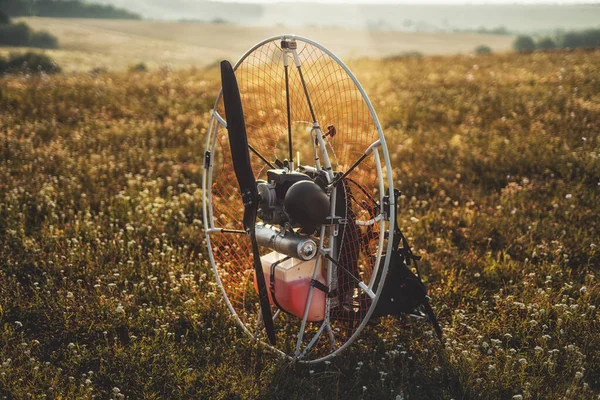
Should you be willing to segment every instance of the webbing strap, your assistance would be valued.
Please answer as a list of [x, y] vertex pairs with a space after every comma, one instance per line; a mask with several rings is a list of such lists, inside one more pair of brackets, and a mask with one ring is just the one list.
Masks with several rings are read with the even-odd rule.
[[324, 292], [325, 294], [329, 294], [329, 288], [324, 284], [317, 280], [313, 279], [311, 279], [310, 285]]

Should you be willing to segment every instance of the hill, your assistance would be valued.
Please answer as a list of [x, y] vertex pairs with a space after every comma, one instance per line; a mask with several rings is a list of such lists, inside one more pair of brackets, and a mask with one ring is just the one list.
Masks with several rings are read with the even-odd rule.
[[[285, 33], [286, 29], [279, 27], [252, 27], [227, 24], [219, 24], [184, 22], [63, 19], [58, 18], [22, 18], [34, 29], [46, 30], [57, 36], [62, 49], [48, 52], [65, 70], [79, 70], [88, 71], [96, 67], [103, 66], [112, 69], [123, 69], [133, 63], [145, 62], [152, 67], [168, 64], [174, 67], [205, 66], [223, 58], [237, 60], [246, 50], [259, 41], [267, 37]], [[304, 35], [325, 44], [330, 49], [346, 59], [389, 56], [409, 52], [419, 52], [426, 55], [441, 54], [470, 53], [479, 45], [484, 44], [496, 51], [505, 51], [510, 49], [513, 36], [460, 33], [438, 33], [371, 31], [352, 29], [306, 27], [294, 29], [293, 33]], [[0, 54], [7, 53], [10, 49], [0, 50]]]

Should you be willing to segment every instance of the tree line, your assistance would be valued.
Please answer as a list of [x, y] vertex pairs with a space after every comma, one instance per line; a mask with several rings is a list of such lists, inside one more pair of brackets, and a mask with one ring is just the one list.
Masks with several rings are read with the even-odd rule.
[[85, 2], [80, 0], [0, 0], [0, 10], [10, 16], [29, 16], [52, 17], [81, 18], [127, 19], [141, 19], [140, 15], [121, 8], [117, 8], [111, 5], [105, 5]]
[[580, 31], [559, 31], [555, 34], [551, 36], [543, 36], [535, 38], [530, 36], [522, 35], [518, 36], [513, 43], [513, 48], [518, 51], [524, 52], [538, 50], [544, 50], [573, 48], [593, 48], [600, 47], [600, 29], [588, 29]]

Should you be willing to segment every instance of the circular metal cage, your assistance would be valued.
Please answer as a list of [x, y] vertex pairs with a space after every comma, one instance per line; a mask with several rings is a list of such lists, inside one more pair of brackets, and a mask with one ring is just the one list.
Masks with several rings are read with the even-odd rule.
[[[316, 42], [294, 35], [283, 35], [264, 40], [246, 52], [234, 67], [242, 101], [253, 173], [256, 179], [264, 179], [273, 161], [293, 158], [292, 169], [303, 165], [325, 170], [331, 167], [330, 177], [343, 177], [344, 185], [330, 193], [331, 197], [344, 196], [346, 208], [339, 219], [356, 227], [342, 230], [335, 224], [323, 225], [315, 239], [321, 251], [316, 257], [315, 268], [322, 268], [327, 280], [328, 295], [324, 320], [313, 322], [287, 313], [272, 305], [278, 345], [274, 346], [266, 342], [254, 280], [253, 260], [250, 237], [243, 232], [242, 216], [244, 208], [233, 168], [227, 132], [222, 95], [218, 95], [210, 123], [206, 146], [206, 162], [203, 177], [203, 208], [209, 259], [229, 310], [244, 331], [278, 354], [301, 362], [314, 363], [333, 357], [353, 342], [367, 323], [381, 293], [383, 279], [386, 275], [393, 238], [394, 213], [386, 213], [383, 206], [386, 197], [394, 208], [392, 173], [389, 156], [382, 130], [375, 112], [364, 90], [346, 65], [331, 52]], [[350, 256], [356, 267], [352, 274], [340, 273], [338, 264], [344, 264]], [[334, 294], [345, 289], [345, 301]], [[261, 249], [261, 256], [269, 250]]]

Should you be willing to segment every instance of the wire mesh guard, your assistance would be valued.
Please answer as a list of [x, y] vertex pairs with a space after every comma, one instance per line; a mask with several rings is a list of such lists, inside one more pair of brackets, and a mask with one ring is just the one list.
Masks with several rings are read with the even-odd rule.
[[[383, 218], [383, 196], [393, 192], [389, 158], [378, 120], [366, 95], [346, 66], [330, 52], [315, 42], [292, 35], [288, 35], [265, 40], [246, 53], [234, 68], [243, 104], [249, 147], [256, 151], [249, 154], [255, 179], [265, 179], [269, 165], [255, 153], [270, 161], [288, 159], [291, 152], [296, 168], [303, 165], [315, 167], [315, 154], [320, 155], [320, 167], [324, 169], [323, 156], [326, 151], [334, 173], [341, 174], [350, 171], [336, 191], [345, 203], [345, 207], [338, 207], [337, 213], [348, 225], [328, 225], [313, 237], [322, 249], [330, 248], [335, 243], [331, 261], [325, 257], [326, 250], [316, 256], [315, 268], [322, 268], [326, 277], [330, 268], [326, 312], [323, 320], [311, 322], [272, 307], [277, 338], [277, 346], [266, 345], [281, 354], [305, 362], [322, 361], [336, 354], [351, 343], [366, 323], [382, 286], [376, 284], [376, 275], [386, 274], [387, 264], [384, 255], [388, 249], [391, 222]], [[244, 208], [234, 172], [228, 140], [222, 97], [218, 95], [206, 145], [211, 157], [204, 171], [204, 211], [209, 255], [219, 284], [232, 313], [246, 333], [264, 342], [264, 335], [254, 278], [253, 259], [250, 238], [243, 231], [242, 217]], [[324, 149], [315, 144], [316, 124], [320, 127], [326, 144]], [[294, 51], [282, 47], [282, 41], [291, 40], [298, 46]], [[350, 271], [342, 271], [335, 265], [353, 265]], [[270, 253], [269, 249], [261, 247], [261, 256]], [[291, 130], [292, 146], [288, 138], [288, 130]], [[364, 284], [362, 289], [355, 278]]]

